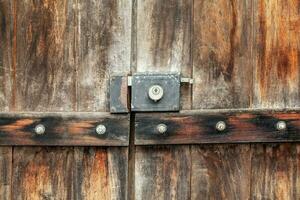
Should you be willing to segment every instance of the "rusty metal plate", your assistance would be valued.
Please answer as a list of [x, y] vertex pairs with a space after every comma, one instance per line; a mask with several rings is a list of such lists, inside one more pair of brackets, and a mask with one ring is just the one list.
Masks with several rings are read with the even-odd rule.
[[180, 107], [180, 73], [166, 74], [150, 74], [134, 74], [132, 78], [132, 84], [131, 107], [131, 111], [142, 112], [165, 111], [179, 111]]

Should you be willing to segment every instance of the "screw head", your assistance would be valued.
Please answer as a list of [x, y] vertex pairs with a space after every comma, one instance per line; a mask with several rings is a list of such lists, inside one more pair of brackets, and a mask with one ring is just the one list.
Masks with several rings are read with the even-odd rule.
[[285, 121], [280, 121], [276, 123], [276, 128], [279, 132], [280, 131], [286, 130], [287, 126]]
[[161, 99], [162, 99], [164, 92], [163, 88], [159, 85], [154, 85], [150, 87], [148, 91], [148, 95], [151, 100], [155, 101], [155, 102], [160, 100]]
[[156, 128], [159, 133], [162, 134], [166, 133], [167, 129], [167, 126], [164, 124], [159, 124], [159, 126], [158, 124]]
[[104, 125], [100, 124], [101, 125], [97, 125], [96, 129], [96, 133], [100, 135], [102, 135], [106, 133], [106, 127]]
[[215, 125], [216, 130], [220, 131], [224, 131], [226, 128], [226, 123], [223, 121], [219, 121], [216, 125], [216, 127]]
[[39, 124], [34, 128], [36, 129], [34, 129], [36, 134], [41, 135], [45, 133], [45, 126], [41, 124]]

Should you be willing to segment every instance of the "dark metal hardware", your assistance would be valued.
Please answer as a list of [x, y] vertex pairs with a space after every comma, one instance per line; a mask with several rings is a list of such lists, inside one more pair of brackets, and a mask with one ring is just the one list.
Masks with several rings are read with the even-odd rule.
[[138, 112], [170, 111], [180, 111], [180, 83], [186, 83], [191, 84], [193, 83], [193, 79], [181, 77], [179, 73], [169, 73], [165, 74], [151, 73], [137, 73], [127, 77], [123, 76], [112, 76], [110, 80], [110, 109], [111, 113], [125, 113], [130, 111], [126, 106], [130, 104], [127, 101], [128, 97], [127, 95], [128, 91], [127, 86], [131, 86], [131, 100], [130, 105], [131, 111]]

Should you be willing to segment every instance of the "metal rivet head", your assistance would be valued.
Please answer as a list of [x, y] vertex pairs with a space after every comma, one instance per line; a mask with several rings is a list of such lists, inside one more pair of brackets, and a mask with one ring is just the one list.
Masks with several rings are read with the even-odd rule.
[[164, 124], [159, 124], [159, 126], [158, 124], [156, 128], [159, 133], [162, 134], [166, 133], [167, 129], [167, 126]]
[[34, 129], [36, 134], [41, 135], [45, 133], [45, 126], [41, 124], [39, 124], [34, 128], [36, 129]]
[[286, 130], [287, 127], [286, 122], [282, 121], [280, 121], [276, 123], [276, 128], [279, 132], [280, 131]]
[[160, 100], [161, 99], [162, 99], [164, 92], [163, 88], [161, 86], [157, 85], [154, 85], [150, 87], [148, 91], [148, 95], [151, 100], [155, 101], [155, 102]]
[[96, 128], [96, 133], [100, 135], [102, 135], [106, 133], [106, 127], [103, 125], [98, 125]]
[[220, 131], [224, 131], [226, 128], [226, 123], [224, 121], [220, 121], [216, 124], [215, 128], [216, 126], [216, 130]]

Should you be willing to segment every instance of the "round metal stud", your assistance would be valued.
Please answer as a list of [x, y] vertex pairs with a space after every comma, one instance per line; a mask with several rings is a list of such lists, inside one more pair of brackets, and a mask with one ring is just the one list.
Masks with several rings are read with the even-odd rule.
[[41, 135], [45, 133], [45, 126], [41, 124], [39, 124], [34, 128], [36, 129], [34, 129], [36, 134]]
[[100, 135], [102, 135], [106, 133], [106, 127], [105, 126], [100, 124], [101, 125], [97, 125], [96, 129], [96, 133]]
[[167, 129], [167, 126], [164, 124], [159, 124], [159, 126], [158, 124], [156, 128], [159, 133], [162, 134], [166, 133]]
[[155, 102], [160, 100], [161, 99], [162, 99], [164, 92], [163, 88], [161, 86], [157, 85], [154, 85], [150, 87], [148, 91], [148, 95], [151, 100], [155, 101]]
[[287, 126], [285, 121], [278, 121], [276, 124], [276, 128], [279, 132], [280, 131], [286, 130]]
[[224, 121], [220, 121], [216, 124], [215, 128], [216, 126], [216, 130], [220, 131], [224, 131], [226, 128], [226, 123]]

